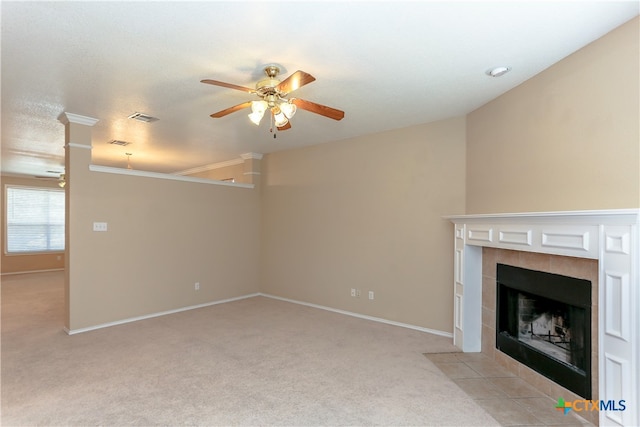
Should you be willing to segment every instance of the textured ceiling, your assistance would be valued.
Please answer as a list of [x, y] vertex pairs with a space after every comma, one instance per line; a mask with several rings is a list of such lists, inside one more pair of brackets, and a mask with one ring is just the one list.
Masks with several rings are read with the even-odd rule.
[[[464, 115], [519, 84], [639, 14], [639, 1], [509, 1], [315, 2], [1, 2], [2, 173], [53, 176], [64, 167], [64, 127], [57, 119], [63, 111], [99, 119], [93, 130], [93, 163], [126, 168], [126, 152], [132, 153], [131, 164], [136, 169], [171, 173], [237, 158], [245, 152], [265, 153], [328, 142]], [[245, 92], [199, 83], [203, 79], [214, 79], [252, 88], [262, 76], [265, 64], [279, 64], [283, 78], [299, 69], [314, 75], [316, 81], [295, 91], [295, 96], [346, 111], [344, 120], [338, 122], [300, 109], [292, 121], [292, 129], [278, 133], [274, 140], [267, 119], [258, 127], [248, 122], [247, 109], [215, 120], [209, 114], [257, 97]], [[501, 78], [489, 78], [484, 71], [498, 65], [509, 65], [513, 70]], [[136, 111], [160, 118], [156, 123], [140, 123], [126, 118]], [[107, 144], [114, 139], [132, 142], [126, 147]]]

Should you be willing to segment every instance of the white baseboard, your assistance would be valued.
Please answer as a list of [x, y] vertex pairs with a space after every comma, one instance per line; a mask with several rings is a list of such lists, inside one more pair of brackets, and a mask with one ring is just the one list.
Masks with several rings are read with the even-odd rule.
[[333, 308], [325, 306], [285, 298], [263, 293], [253, 293], [248, 295], [210, 302], [176, 309], [139, 316], [101, 324], [84, 328], [73, 329], [63, 328], [68, 335], [72, 335], [124, 324], [181, 312], [245, 299], [260, 296], [319, 309], [333, 312], [349, 316], [386, 324], [411, 329], [444, 337], [453, 338], [452, 333], [389, 320]]
[[337, 313], [363, 319], [405, 328], [411, 329], [444, 337], [453, 338], [453, 333], [426, 328], [404, 323], [398, 322], [376, 317], [361, 314], [310, 303], [290, 299], [276, 296], [270, 294], [260, 293], [257, 295], [287, 302], [298, 304]]
[[176, 309], [139, 316], [92, 326], [84, 328], [74, 329], [71, 330], [65, 327], [64, 330], [68, 335], [72, 335], [91, 331], [95, 330], [119, 325], [138, 321], [148, 319], [195, 309], [216, 305], [235, 301], [255, 297], [261, 295], [257, 293], [221, 300], [195, 305]]
[[11, 272], [1, 273], [0, 276], [16, 275], [25, 274], [40, 273], [51, 272], [64, 271], [64, 268], [55, 268], [57, 269], [53, 269], [35, 270], [25, 271]]

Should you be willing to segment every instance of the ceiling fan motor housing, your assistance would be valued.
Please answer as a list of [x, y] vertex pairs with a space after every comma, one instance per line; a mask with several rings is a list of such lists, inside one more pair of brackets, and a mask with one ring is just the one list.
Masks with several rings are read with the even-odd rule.
[[276, 88], [280, 83], [280, 81], [276, 79], [269, 78], [259, 81], [256, 85], [256, 92], [259, 96], [264, 97], [268, 95], [279, 94]]
[[256, 93], [263, 98], [269, 95], [277, 95], [279, 98], [282, 94], [275, 88], [282, 82], [276, 78], [280, 71], [279, 67], [272, 65], [264, 67], [264, 71], [267, 77], [266, 79], [263, 79], [257, 82], [256, 87]]

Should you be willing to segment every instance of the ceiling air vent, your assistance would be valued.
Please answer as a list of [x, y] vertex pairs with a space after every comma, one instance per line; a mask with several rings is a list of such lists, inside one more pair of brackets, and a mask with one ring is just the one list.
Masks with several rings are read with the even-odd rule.
[[128, 117], [129, 119], [133, 119], [139, 121], [149, 123], [154, 122], [159, 120], [159, 119], [140, 112], [136, 112]]
[[126, 146], [131, 144], [131, 142], [124, 141], [120, 140], [114, 140], [116, 139], [109, 141], [109, 144], [122, 146]]

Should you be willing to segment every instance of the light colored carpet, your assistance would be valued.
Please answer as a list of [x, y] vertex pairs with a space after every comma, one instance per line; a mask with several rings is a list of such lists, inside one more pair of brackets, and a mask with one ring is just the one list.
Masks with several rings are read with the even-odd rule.
[[2, 277], [2, 389], [1, 393], [2, 425], [147, 425], [395, 425], [500, 425], [440, 371], [423, 353], [455, 351], [450, 339], [263, 297], [257, 297], [70, 336], [63, 333], [63, 273], [57, 272]]

